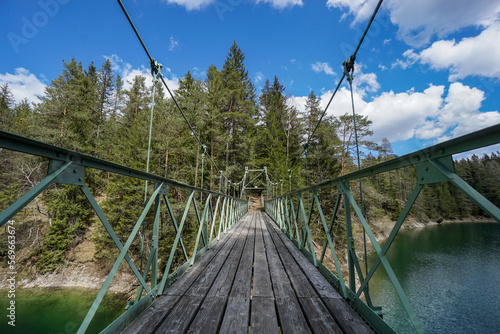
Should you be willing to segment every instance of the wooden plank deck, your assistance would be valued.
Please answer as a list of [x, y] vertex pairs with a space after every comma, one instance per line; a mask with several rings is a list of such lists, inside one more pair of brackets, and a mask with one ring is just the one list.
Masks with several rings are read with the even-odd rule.
[[178, 280], [130, 325], [122, 333], [243, 333], [287, 334], [292, 333], [374, 333], [316, 269], [264, 213], [257, 210], [249, 213]]

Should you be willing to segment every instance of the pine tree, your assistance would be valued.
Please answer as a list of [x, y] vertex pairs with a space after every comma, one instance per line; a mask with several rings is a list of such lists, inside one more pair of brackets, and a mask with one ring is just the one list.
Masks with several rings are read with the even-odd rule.
[[[348, 168], [353, 165], [353, 161], [357, 161], [356, 150], [356, 142], [353, 115], [345, 114], [336, 119], [337, 131], [342, 144], [341, 153], [341, 175], [346, 174]], [[367, 150], [372, 150], [374, 151], [379, 150], [379, 146], [375, 143], [365, 138], [372, 135], [374, 131], [370, 130], [371, 122], [367, 116], [359, 115], [356, 115], [356, 123], [359, 146]], [[363, 151], [361, 149], [359, 154], [363, 155]]]
[[222, 107], [224, 130], [226, 135], [225, 142], [226, 149], [225, 164], [226, 171], [228, 171], [230, 179], [238, 179], [242, 177], [244, 168], [248, 161], [248, 154], [251, 150], [249, 136], [252, 128], [255, 123], [254, 119], [256, 115], [255, 104], [255, 90], [244, 64], [245, 56], [235, 41], [230, 49], [225, 62], [221, 71], [224, 90], [224, 103]]
[[12, 113], [14, 105], [14, 98], [12, 93], [7, 83], [0, 86], [0, 130], [9, 131], [9, 129], [12, 117]]

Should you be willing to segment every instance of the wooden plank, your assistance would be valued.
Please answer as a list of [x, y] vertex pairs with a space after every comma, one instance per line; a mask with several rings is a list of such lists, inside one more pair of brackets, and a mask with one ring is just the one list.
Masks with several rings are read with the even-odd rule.
[[269, 232], [277, 249], [286, 271], [298, 298], [300, 304], [313, 333], [342, 333], [326, 306], [322, 302], [314, 288], [304, 273], [298, 265], [279, 236], [281, 232], [269, 227]]
[[172, 308], [176, 305], [178, 301], [181, 297], [174, 295], [162, 295], [148, 308], [132, 323], [122, 332], [127, 334], [132, 333], [151, 333], [155, 331], [159, 326], [164, 317], [168, 316], [168, 315]]
[[250, 298], [229, 297], [228, 303], [222, 324], [219, 333], [223, 334], [248, 333], [249, 323], [249, 318]]
[[335, 319], [341, 329], [346, 333], [352, 333], [373, 334], [374, 332], [362, 319], [350, 306], [343, 298], [322, 298], [323, 301], [330, 312]]
[[373, 333], [373, 331], [331, 285], [315, 267], [279, 229], [267, 216], [265, 219], [268, 225], [281, 239], [291, 254], [312, 284], [321, 299], [341, 329], [346, 333]]
[[239, 235], [244, 225], [238, 224], [221, 238], [212, 248], [201, 257], [201, 259], [185, 272], [171, 287], [167, 289], [164, 295], [159, 297], [152, 305], [152, 306], [144, 311], [123, 333], [146, 333], [155, 331], [170, 313], [186, 292], [193, 284], [208, 265], [224, 247], [228, 247], [228, 244], [234, 235]]
[[[328, 310], [323, 303], [320, 298], [299, 298], [299, 301], [306, 315], [309, 324], [313, 333], [324, 333], [341, 334], [343, 333], [339, 326], [331, 315]], [[358, 333], [357, 331], [349, 333]]]
[[199, 296], [182, 296], [180, 300], [168, 315], [162, 322], [158, 328], [156, 332], [161, 333], [169, 333], [173, 334], [184, 333], [187, 328], [196, 314], [199, 307], [201, 301]]
[[[273, 290], [275, 297], [276, 306], [282, 331], [282, 333], [309, 333], [309, 328], [294, 291], [280, 259], [274, 244], [267, 228], [263, 228], [262, 231], [271, 278]], [[263, 215], [259, 211], [259, 218], [262, 219]]]
[[247, 233], [248, 233], [245, 245], [237, 271], [235, 279], [231, 290], [230, 297], [246, 298], [250, 298], [252, 277], [253, 257], [254, 250], [255, 230], [255, 217], [256, 216], [252, 215], [252, 220], [248, 223], [244, 224], [247, 226]]
[[245, 245], [230, 294], [223, 320], [221, 326], [220, 333], [241, 333], [248, 330], [249, 322], [250, 300], [251, 290], [252, 274], [255, 233], [255, 221], [256, 215], [252, 212], [252, 221], [248, 225], [248, 234]]
[[277, 232], [284, 244], [287, 248], [299, 266], [303, 271], [307, 273], [307, 276], [318, 293], [320, 297], [325, 298], [343, 298], [335, 289], [317, 269], [301, 252], [279, 228], [266, 216], [266, 219], [268, 226]]
[[203, 302], [193, 322], [188, 329], [187, 333], [192, 334], [196, 333], [201, 334], [208, 334], [217, 333], [220, 325], [222, 321], [222, 316], [226, 307], [227, 296], [207, 296]]
[[226, 304], [229, 296], [230, 290], [234, 280], [242, 253], [246, 238], [246, 233], [241, 233], [232, 237], [236, 239], [235, 244], [228, 259], [224, 264], [215, 281], [202, 304], [193, 322], [189, 328], [188, 333], [201, 333], [205, 334], [216, 333], [222, 321], [222, 317], [226, 308]]
[[202, 257], [202, 258], [191, 267], [170, 287], [166, 290], [164, 294], [171, 295], [175, 295], [182, 296], [191, 286], [195, 282], [199, 275], [203, 272], [206, 267], [213, 259], [224, 246], [225, 244], [231, 240], [234, 235], [238, 235], [240, 233], [243, 226], [242, 224], [243, 220], [226, 233], [208, 252], [206, 252]]
[[241, 227], [216, 255], [181, 298], [179, 302], [176, 306], [164, 320], [157, 330], [162, 333], [184, 333], [189, 327], [193, 321], [199, 309], [207, 294], [228, 257], [237, 239], [237, 235], [245, 232], [246, 226], [246, 222], [242, 222]]
[[255, 242], [253, 283], [252, 298], [257, 297], [264, 297], [273, 298], [274, 296], [271, 283], [270, 276], [262, 232], [265, 227], [262, 219], [258, 218], [256, 222], [256, 231]]
[[279, 320], [281, 328], [281, 332], [284, 334], [309, 333], [310, 331], [309, 327], [305, 318], [303, 314], [300, 306], [295, 296], [291, 297], [276, 297], [275, 300], [279, 317]]
[[297, 297], [302, 298], [312, 298], [319, 297], [309, 281], [291, 255], [279, 236], [277, 231], [269, 227], [269, 232], [277, 250], [285, 269], [288, 276], [296, 293]]
[[259, 334], [263, 333], [268, 334], [279, 334], [279, 327], [277, 319], [274, 298], [253, 296], [251, 303], [251, 316], [250, 323], [251, 333]]

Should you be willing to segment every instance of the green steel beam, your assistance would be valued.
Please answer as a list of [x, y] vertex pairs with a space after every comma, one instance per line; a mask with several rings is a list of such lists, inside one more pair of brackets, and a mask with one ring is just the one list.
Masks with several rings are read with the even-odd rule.
[[500, 222], [500, 209], [497, 207], [483, 196], [476, 190], [464, 181], [457, 175], [448, 168], [442, 162], [433, 159], [429, 161], [442, 173], [442, 174], [448, 178], [450, 182], [463, 192], [473, 201], [491, 216], [499, 222]]
[[[390, 280], [408, 315], [413, 326], [417, 333], [424, 333], [423, 328], [399, 282], [387, 259], [383, 253], [382, 255], [382, 250], [371, 230], [362, 213], [345, 183], [340, 183], [343, 189], [346, 207], [350, 205], [352, 206], [365, 230], [373, 246], [385, 269]], [[355, 291], [355, 283], [350, 287], [351, 291]], [[355, 271], [353, 270], [349, 270], [350, 273]], [[353, 244], [351, 248], [355, 248]]]
[[500, 124], [499, 124], [435, 145], [397, 158], [392, 159], [370, 167], [339, 177], [329, 180], [323, 181], [315, 185], [292, 192], [291, 194], [334, 186], [341, 182], [354, 181], [358, 179], [393, 170], [429, 161], [434, 160], [480, 148], [500, 143]]
[[150, 199], [147, 203], [134, 228], [131, 233], [114, 264], [108, 276], [97, 295], [85, 318], [84, 319], [77, 332], [77, 334], [81, 334], [85, 333], [111, 283], [127, 253], [129, 248], [130, 247], [144, 220], [156, 197], [160, 191], [161, 187], [158, 187], [153, 194]]
[[68, 163], [70, 162], [76, 165], [80, 165], [85, 167], [97, 169], [108, 172], [127, 176], [160, 184], [160, 183], [182, 189], [200, 192], [207, 194], [217, 194], [217, 192], [192, 186], [185, 183], [161, 177], [156, 175], [132, 168], [84, 154], [75, 151], [62, 148], [57, 146], [42, 142], [18, 135], [3, 131], [0, 131], [0, 148], [5, 148], [10, 150], [51, 159]]
[[[331, 231], [331, 227], [328, 229], [321, 205], [318, 198], [316, 190], [313, 190], [313, 200], [315, 201], [320, 217], [326, 236], [325, 244], [327, 242], [330, 248], [331, 253], [334, 260], [335, 267], [337, 271], [337, 276], [339, 280], [342, 294], [345, 297], [347, 297], [347, 292], [337, 255], [335, 251], [333, 242], [330, 235]], [[320, 262], [322, 262], [325, 252], [323, 251]], [[337, 197], [337, 204], [339, 202], [340, 193]], [[323, 249], [326, 250], [326, 247]], [[337, 210], [335, 210], [335, 214]]]
[[[112, 239], [116, 246], [121, 253], [123, 246], [117, 236], [92, 194], [88, 187], [84, 184], [81, 188], [87, 199], [91, 205], [101, 222]], [[124, 258], [128, 264], [136, 277], [139, 281], [141, 286], [149, 293], [149, 289], [145, 281], [142, 277], [139, 271], [127, 253]]]

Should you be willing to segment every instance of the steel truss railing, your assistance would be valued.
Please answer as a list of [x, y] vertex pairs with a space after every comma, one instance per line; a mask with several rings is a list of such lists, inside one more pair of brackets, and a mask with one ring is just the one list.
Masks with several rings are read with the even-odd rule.
[[[199, 188], [107, 161], [10, 133], [0, 131], [0, 148], [3, 148], [49, 159], [48, 175], [40, 182], [6, 209], [0, 213], [0, 228], [52, 184], [63, 184], [79, 186], [109, 235], [120, 252], [109, 274], [97, 295], [77, 333], [85, 333], [121, 264], [125, 260], [137, 279], [140, 285], [136, 300], [129, 309], [102, 332], [113, 333], [124, 328], [130, 323], [160, 295], [191, 265], [248, 211], [250, 201], [242, 200], [212, 191]], [[85, 171], [87, 167], [151, 182], [154, 186], [153, 193], [146, 202], [143, 210], [124, 244], [122, 244], [90, 190], [85, 183]], [[129, 249], [143, 224], [152, 207], [154, 218], [150, 253], [145, 269], [141, 274], [129, 255]], [[162, 201], [166, 207], [176, 233], [169, 257], [161, 281], [158, 281], [158, 248], [160, 213]], [[189, 195], [180, 222], [177, 221], [167, 194], [167, 187], [188, 191]], [[190, 258], [182, 238], [182, 231], [194, 207], [198, 228], [196, 241]], [[178, 245], [182, 250], [186, 262], [170, 274]], [[196, 204], [195, 193], [204, 194], [204, 203]], [[150, 276], [149, 285], [146, 279]]]
[[[419, 320], [386, 257], [387, 252], [424, 185], [433, 183], [450, 182], [464, 193], [493, 218], [500, 222], [500, 209], [471, 187], [455, 173], [452, 155], [500, 143], [500, 124], [488, 128], [400, 157], [306, 188], [265, 201], [265, 211], [295, 244], [350, 303], [379, 333], [394, 333], [396, 332], [379, 317], [380, 308], [372, 306], [368, 289], [370, 280], [381, 263], [384, 267], [403, 305], [416, 332], [425, 333]], [[418, 180], [387, 240], [382, 248], [377, 241], [366, 219], [351, 192], [349, 182], [408, 166], [416, 166]], [[355, 251], [355, 245], [352, 229], [351, 207], [364, 229], [378, 257], [367, 272], [363, 273]], [[344, 218], [347, 237], [347, 245], [349, 281], [347, 286], [344, 280], [339, 261], [332, 239], [331, 230], [338, 219], [337, 215], [343, 199]], [[314, 211], [319, 215], [325, 235], [325, 241], [319, 257], [314, 248], [310, 227], [311, 218]], [[332, 217], [328, 225], [318, 194], [319, 190], [336, 188], [336, 200], [332, 210]], [[323, 263], [327, 249], [331, 252], [335, 267], [335, 274], [326, 268]], [[307, 211], [304, 199], [307, 196], [313, 197]], [[356, 286], [355, 276], [359, 278], [360, 286]], [[366, 304], [360, 297], [364, 293]]]

